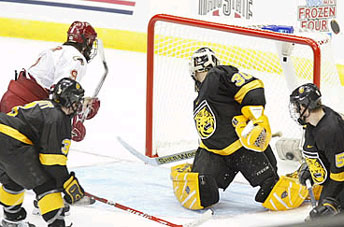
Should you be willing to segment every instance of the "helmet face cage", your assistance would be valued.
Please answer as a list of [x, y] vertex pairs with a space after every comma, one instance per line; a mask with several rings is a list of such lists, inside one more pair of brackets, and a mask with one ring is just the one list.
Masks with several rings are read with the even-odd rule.
[[195, 85], [196, 91], [197, 91], [201, 83], [196, 79], [196, 72], [204, 72], [208, 71], [212, 68], [220, 64], [220, 62], [215, 55], [215, 54], [210, 48], [206, 47], [203, 47], [194, 52], [194, 53], [191, 57], [189, 64], [189, 68], [191, 76], [195, 81]]
[[[307, 84], [302, 85], [295, 89], [290, 96], [289, 111], [291, 118], [295, 120], [297, 122], [302, 125], [306, 124], [305, 122], [305, 118], [309, 116], [305, 116], [305, 112], [308, 110], [310, 111], [315, 109], [321, 107], [321, 95], [320, 91], [317, 87], [317, 86], [311, 83], [307, 83]], [[302, 110], [301, 106], [305, 108]]]
[[96, 38], [93, 42], [85, 46], [85, 51], [84, 49], [83, 54], [86, 59], [88, 63], [97, 55], [98, 47], [98, 41]]
[[52, 99], [57, 103], [67, 108], [72, 108], [73, 112], [72, 114], [73, 116], [76, 114], [81, 111], [82, 107], [83, 98], [84, 94], [84, 90], [78, 82], [69, 78], [63, 78], [58, 82], [54, 88], [53, 93]]
[[295, 122], [300, 123], [299, 120], [301, 116], [301, 115], [300, 111], [301, 109], [297, 102], [290, 102], [289, 105], [289, 112], [290, 116]]
[[72, 23], [67, 32], [67, 42], [72, 42], [77, 43], [81, 45], [81, 52], [89, 63], [91, 59], [93, 59], [97, 52], [97, 34], [92, 26], [87, 22], [84, 22], [76, 21]]

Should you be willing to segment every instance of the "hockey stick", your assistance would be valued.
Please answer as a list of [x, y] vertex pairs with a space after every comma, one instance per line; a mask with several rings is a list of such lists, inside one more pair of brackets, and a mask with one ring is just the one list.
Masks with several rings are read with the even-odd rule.
[[[309, 192], [311, 202], [312, 208], [315, 208], [316, 206], [316, 202], [314, 194], [311, 183], [310, 179], [308, 179], [305, 181], [306, 185], [306, 186]], [[308, 215], [305, 220], [306, 221], [310, 221], [311, 219], [309, 215]]]
[[[101, 88], [102, 87], [105, 80], [108, 74], [108, 68], [107, 63], [105, 59], [104, 49], [103, 44], [101, 39], [98, 39], [97, 43], [98, 45], [98, 50], [100, 58], [103, 64], [104, 70], [104, 72], [101, 79], [100, 80], [96, 88], [92, 97], [92, 99], [96, 98], [98, 95]], [[84, 122], [90, 111], [90, 107], [86, 108], [82, 116], [82, 117], [81, 121]]]
[[316, 206], [316, 201], [312, 187], [310, 179], [307, 179], [305, 183], [306, 183], [306, 186], [309, 192], [311, 202], [312, 208], [315, 208]]
[[128, 212], [132, 214], [135, 214], [142, 217], [159, 223], [163, 225], [174, 227], [191, 227], [196, 226], [202, 223], [207, 220], [212, 216], [213, 212], [213, 211], [209, 209], [204, 213], [199, 218], [192, 222], [183, 225], [175, 224], [157, 217], [148, 214], [138, 210], [114, 202], [106, 199], [104, 198], [98, 197], [89, 193], [85, 192], [85, 195], [90, 198], [95, 200], [115, 207]]
[[144, 155], [135, 149], [119, 137], [117, 137], [118, 140], [124, 148], [141, 160], [146, 164], [156, 166], [160, 165], [174, 162], [182, 160], [187, 159], [193, 158], [195, 156], [196, 150], [191, 150], [178, 153], [161, 157], [151, 158]]
[[[141, 160], [146, 164], [157, 166], [164, 164], [166, 164], [183, 160], [192, 158], [196, 155], [196, 150], [190, 150], [177, 153], [169, 155], [159, 157], [151, 158], [144, 155], [138, 151], [126, 142], [121, 138], [117, 137], [118, 140], [121, 144], [127, 150], [132, 154]], [[272, 134], [272, 137], [280, 137], [282, 136], [282, 132], [278, 131], [278, 132]]]

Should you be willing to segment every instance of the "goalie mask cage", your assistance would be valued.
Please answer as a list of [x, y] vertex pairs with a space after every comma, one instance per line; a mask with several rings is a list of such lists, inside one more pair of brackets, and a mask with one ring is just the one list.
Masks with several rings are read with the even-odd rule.
[[307, 82], [313, 82], [319, 86], [323, 95], [323, 102], [338, 111], [340, 107], [339, 97], [343, 89], [339, 79], [331, 52], [329, 36], [318, 33], [302, 33], [298, 35], [273, 32], [256, 28], [248, 28], [162, 14], [158, 14], [151, 18], [148, 27], [147, 62], [146, 145], [146, 155], [151, 157], [157, 154], [160, 156], [198, 148], [199, 139], [193, 118], [193, 101], [197, 95], [194, 89], [194, 83], [189, 71], [189, 60], [194, 51], [201, 47], [206, 46], [212, 49], [222, 64], [228, 64], [238, 67], [240, 71], [248, 73], [262, 80], [264, 84], [267, 104], [265, 108], [265, 112], [270, 121], [272, 132], [282, 131], [284, 137], [299, 138], [301, 128], [290, 118], [288, 106], [290, 93], [297, 86]]

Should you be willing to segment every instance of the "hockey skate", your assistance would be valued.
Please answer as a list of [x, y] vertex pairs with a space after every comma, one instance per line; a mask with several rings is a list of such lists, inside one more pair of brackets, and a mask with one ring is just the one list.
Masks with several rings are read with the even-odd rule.
[[91, 205], [95, 203], [96, 201], [95, 199], [88, 196], [84, 196], [83, 198], [73, 204], [76, 205], [83, 206], [87, 205]]
[[12, 221], [5, 219], [3, 219], [1, 223], [1, 227], [36, 227], [35, 225], [28, 222], [20, 221]]

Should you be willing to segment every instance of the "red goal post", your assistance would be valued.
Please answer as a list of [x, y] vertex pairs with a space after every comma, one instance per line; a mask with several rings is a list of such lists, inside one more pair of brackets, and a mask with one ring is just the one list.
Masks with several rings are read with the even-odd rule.
[[[321, 60], [321, 51], [318, 42], [311, 38], [288, 34], [273, 32], [265, 30], [230, 25], [181, 17], [171, 15], [159, 14], [151, 18], [148, 25], [147, 42], [147, 67], [146, 114], [146, 149], [145, 154], [150, 157], [154, 156], [158, 151], [154, 144], [155, 138], [153, 138], [154, 122], [153, 120], [154, 116], [154, 97], [156, 97], [155, 91], [154, 80], [156, 76], [154, 68], [156, 63], [155, 55], [157, 54], [155, 49], [156, 45], [156, 38], [160, 35], [156, 33], [156, 26], [158, 22], [161, 22], [178, 25], [184, 25], [191, 29], [191, 27], [210, 30], [239, 35], [245, 37], [250, 37], [261, 38], [270, 40], [303, 45], [308, 46], [312, 49], [313, 53], [312, 75], [311, 76], [314, 83], [320, 86]], [[179, 111], [179, 109], [174, 109], [173, 111]], [[164, 124], [164, 122], [160, 122], [159, 123]], [[192, 103], [190, 103], [191, 107]]]

